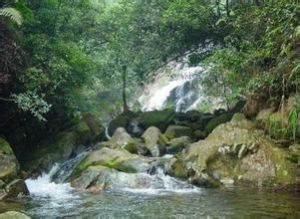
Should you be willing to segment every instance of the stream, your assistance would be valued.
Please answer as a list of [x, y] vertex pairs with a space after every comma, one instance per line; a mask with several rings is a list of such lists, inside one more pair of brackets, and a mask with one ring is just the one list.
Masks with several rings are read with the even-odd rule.
[[[43, 174], [36, 179], [27, 179], [26, 183], [31, 195], [27, 200], [15, 202], [0, 202], [0, 213], [10, 210], [18, 210], [34, 218], [164, 218], [292, 218], [300, 218], [300, 198], [299, 194], [284, 192], [277, 192], [246, 187], [224, 187], [216, 189], [199, 188], [164, 174], [163, 170], [158, 168], [153, 174], [141, 173], [124, 177], [117, 183], [117, 187], [94, 194], [75, 191], [67, 181], [74, 168], [89, 151], [81, 153], [74, 158], [60, 164], [55, 164], [49, 172]], [[176, 62], [171, 62], [164, 68], [160, 69], [156, 80], [145, 88], [139, 95], [139, 101], [143, 111], [161, 110], [167, 107], [170, 103], [175, 111], [185, 112], [189, 110], [198, 109], [200, 103], [207, 102], [215, 108], [222, 108], [224, 101], [219, 98], [206, 97], [203, 93], [204, 88], [198, 83], [203, 67], [192, 67]], [[135, 189], [123, 187], [130, 184], [129, 181], [134, 179], [143, 180], [148, 187]], [[106, 138], [110, 138], [106, 123]]]
[[300, 218], [300, 195], [289, 193], [261, 191], [249, 188], [230, 187], [219, 189], [198, 188], [164, 174], [162, 170], [158, 169], [155, 174], [140, 173], [140, 176], [148, 180], [153, 181], [151, 187], [139, 189], [121, 188], [117, 188], [101, 192], [96, 194], [77, 192], [66, 181], [72, 169], [80, 160], [84, 156], [84, 152], [76, 157], [62, 164], [53, 166], [49, 173], [42, 175], [36, 179], [29, 179], [25, 181], [31, 193], [31, 198], [22, 202], [0, 203], [0, 213], [9, 210], [19, 210], [34, 218], [263, 218]]

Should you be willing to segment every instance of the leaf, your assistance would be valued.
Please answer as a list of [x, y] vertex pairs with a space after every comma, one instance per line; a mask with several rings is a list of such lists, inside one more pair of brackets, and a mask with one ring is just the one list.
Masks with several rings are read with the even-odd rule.
[[21, 25], [23, 21], [23, 20], [22, 16], [20, 12], [14, 8], [8, 7], [4, 8], [1, 8], [0, 11], [0, 17], [5, 17], [9, 19], [13, 22], [14, 22], [19, 25]]

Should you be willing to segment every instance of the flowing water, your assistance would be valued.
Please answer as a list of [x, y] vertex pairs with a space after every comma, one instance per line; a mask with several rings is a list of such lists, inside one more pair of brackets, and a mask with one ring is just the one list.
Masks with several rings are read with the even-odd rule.
[[188, 55], [180, 61], [172, 61], [160, 69], [155, 74], [156, 76], [153, 82], [143, 87], [142, 92], [138, 94], [138, 101], [141, 106], [142, 111], [162, 110], [163, 109], [172, 107], [176, 112], [185, 112], [191, 110], [198, 109], [208, 104], [212, 110], [225, 107], [225, 102], [224, 98], [212, 96], [208, 96], [205, 92], [205, 88], [201, 82], [207, 73], [208, 67], [206, 66], [189, 66], [188, 61]]
[[140, 189], [126, 188], [118, 188], [102, 192], [97, 194], [81, 193], [74, 190], [69, 183], [63, 182], [57, 178], [67, 179], [74, 166], [85, 153], [60, 165], [54, 165], [50, 172], [41, 176], [36, 179], [29, 179], [26, 182], [31, 193], [31, 198], [23, 202], [0, 203], [0, 212], [11, 210], [19, 210], [35, 218], [300, 218], [300, 198], [299, 194], [286, 193], [279, 193], [253, 190], [249, 188], [230, 187], [221, 189], [215, 189], [197, 188], [186, 183], [165, 175], [162, 169], [158, 169], [155, 174], [152, 175], [145, 173], [139, 175], [152, 182], [150, 187]]

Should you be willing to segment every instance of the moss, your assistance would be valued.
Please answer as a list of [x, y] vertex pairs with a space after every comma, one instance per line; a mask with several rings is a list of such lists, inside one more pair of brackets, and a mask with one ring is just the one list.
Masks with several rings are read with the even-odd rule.
[[[75, 169], [72, 174], [72, 176], [76, 176], [86, 169], [91, 166], [97, 166], [99, 165], [107, 167], [125, 172], [129, 172], [132, 173], [137, 172], [137, 167], [133, 166], [135, 165], [135, 160], [139, 157], [136, 155], [130, 154], [130, 153], [124, 150], [115, 150], [107, 148], [102, 148], [101, 150], [95, 151], [90, 154], [79, 163]], [[142, 160], [140, 159], [140, 163], [138, 164], [142, 165]]]
[[221, 124], [225, 123], [231, 120], [231, 119], [233, 115], [229, 113], [225, 114], [223, 114], [214, 118], [209, 121], [205, 128], [205, 132], [207, 133], [211, 133], [215, 128]]
[[288, 158], [288, 152], [284, 149], [276, 148], [272, 148], [271, 154], [272, 152], [272, 157], [276, 165], [276, 181], [281, 184], [292, 184], [296, 183], [295, 178], [296, 173], [297, 169], [297, 165], [290, 162], [290, 161]]
[[172, 110], [165, 110], [161, 111], [158, 111], [146, 112], [142, 114], [138, 117], [138, 120], [143, 127], [146, 128], [153, 126], [157, 127], [162, 131], [164, 131], [171, 123], [175, 117], [175, 112]]
[[0, 139], [0, 153], [2, 152], [4, 154], [9, 154], [9, 155], [13, 154], [13, 151], [11, 147], [8, 142], [1, 138]]
[[171, 165], [171, 172], [170, 170], [169, 174], [178, 178], [180, 178], [184, 179], [188, 178], [188, 172], [184, 165], [180, 159], [177, 159], [173, 161]]

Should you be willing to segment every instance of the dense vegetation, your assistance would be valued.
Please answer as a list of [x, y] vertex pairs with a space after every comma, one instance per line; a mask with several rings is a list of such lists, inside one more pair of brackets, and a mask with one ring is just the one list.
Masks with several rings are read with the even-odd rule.
[[[191, 64], [196, 65], [204, 62], [212, 66], [206, 82], [210, 86], [209, 92], [225, 93], [229, 103], [234, 102], [238, 96], [259, 99], [261, 103], [272, 102], [278, 107], [290, 93], [298, 91], [300, 74], [300, 3], [296, 0], [258, 0], [248, 1], [222, 0], [218, 1], [196, 0], [163, 0], [141, 1], [135, 0], [113, 1], [79, 0], [70, 1], [56, 0], [0, 0], [0, 133], [10, 140], [13, 145], [22, 146], [30, 145], [68, 125], [73, 121], [88, 112], [105, 110], [113, 112], [120, 110], [123, 104], [123, 110], [127, 110], [128, 93], [132, 93], [138, 86], [152, 79], [152, 72], [170, 60], [178, 58], [189, 51]], [[208, 53], [199, 52], [199, 48], [206, 45], [213, 45]], [[294, 115], [298, 116], [299, 109], [295, 109]]]

